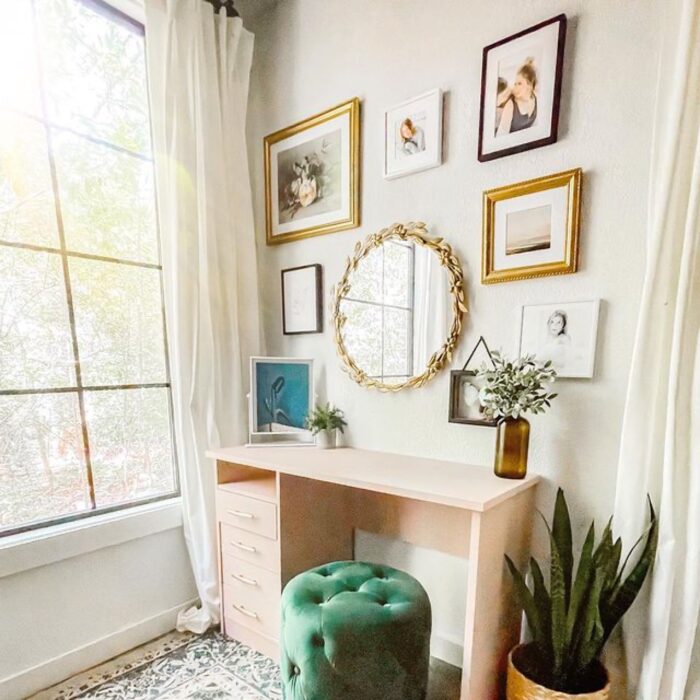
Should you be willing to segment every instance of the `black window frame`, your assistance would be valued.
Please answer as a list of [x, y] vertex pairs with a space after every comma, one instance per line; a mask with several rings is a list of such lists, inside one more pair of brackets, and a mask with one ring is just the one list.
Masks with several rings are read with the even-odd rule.
[[[52, 121], [47, 108], [47, 93], [42, 62], [43, 58], [36, 31], [36, 0], [28, 0], [31, 4], [41, 106], [41, 115], [37, 116], [9, 106], [1, 107], [0, 111], [32, 120], [43, 127], [46, 135], [47, 155], [59, 242], [59, 247], [38, 245], [0, 239], [0, 248], [12, 248], [60, 256], [65, 291], [75, 372], [75, 385], [69, 386], [33, 389], [0, 389], [0, 397], [13, 396], [72, 393], [77, 395], [81, 430], [84, 465], [87, 475], [89, 497], [91, 506], [89, 510], [32, 521], [17, 526], [0, 529], [0, 540], [6, 537], [176, 498], [181, 494], [176, 442], [174, 430], [174, 418], [165, 308], [160, 230], [155, 198], [153, 204], [156, 214], [157, 264], [70, 250], [66, 245], [59, 187], [53, 144], [53, 132], [63, 132], [113, 150], [151, 163], [154, 168], [152, 155], [136, 152], [105, 140]], [[70, 258], [86, 259], [159, 271], [161, 314], [163, 327], [165, 382], [104, 385], [83, 385], [69, 262]], [[124, 391], [163, 388], [167, 390], [174, 489], [159, 495], [101, 507], [96, 505], [93, 469], [90, 447], [90, 440], [85, 410], [85, 393], [104, 391]], [[143, 24], [101, 0], [72, 0], [141, 36], [145, 43], [145, 28]], [[150, 105], [148, 105], [149, 123], [150, 119]]]

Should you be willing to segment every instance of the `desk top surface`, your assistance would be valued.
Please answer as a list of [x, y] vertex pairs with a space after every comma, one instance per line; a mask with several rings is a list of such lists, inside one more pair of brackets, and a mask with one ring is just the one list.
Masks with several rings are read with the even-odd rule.
[[273, 447], [239, 447], [211, 449], [206, 455], [213, 459], [367, 490], [442, 504], [480, 512], [488, 510], [539, 482], [539, 476], [529, 475], [521, 480], [500, 479], [488, 467], [353, 448], [319, 449], [313, 446]]

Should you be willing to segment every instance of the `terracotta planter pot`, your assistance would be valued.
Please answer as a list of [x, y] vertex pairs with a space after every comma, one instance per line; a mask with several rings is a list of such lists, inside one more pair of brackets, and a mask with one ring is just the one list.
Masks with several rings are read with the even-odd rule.
[[596, 691], [574, 694], [570, 694], [560, 691], [551, 690], [531, 680], [518, 669], [518, 662], [520, 657], [527, 653], [529, 645], [519, 645], [512, 650], [508, 657], [507, 684], [507, 690], [506, 694], [507, 700], [610, 700], [610, 682], [607, 672], [604, 667], [600, 666], [600, 674], [605, 686]]

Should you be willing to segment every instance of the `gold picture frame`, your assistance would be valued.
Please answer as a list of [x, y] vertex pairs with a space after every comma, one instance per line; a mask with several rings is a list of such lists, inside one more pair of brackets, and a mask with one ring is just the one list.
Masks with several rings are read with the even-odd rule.
[[[356, 97], [332, 108], [264, 137], [264, 154], [266, 233], [267, 245], [274, 245], [359, 227], [360, 223], [360, 155], [361, 151], [360, 120], [360, 99]], [[309, 221], [325, 219], [321, 222], [305, 225], [302, 218], [297, 229], [291, 220], [298, 211], [308, 212], [307, 205], [296, 203], [285, 210], [294, 209], [288, 221], [282, 223], [279, 176], [277, 156], [283, 153], [281, 144], [304, 132], [336, 120], [341, 120], [347, 116], [347, 136], [344, 142], [342, 132], [339, 138], [340, 167], [347, 170], [347, 181], [344, 185], [337, 183], [341, 205], [338, 210], [339, 218], [333, 219], [334, 210], [323, 214], [309, 217]], [[302, 155], [303, 143], [289, 146], [288, 151], [295, 149]], [[316, 182], [311, 196], [315, 196]], [[342, 182], [343, 173], [338, 176]], [[321, 134], [315, 140], [323, 138]], [[284, 227], [284, 231], [277, 230]]]
[[[566, 171], [485, 191], [483, 195], [482, 284], [488, 284], [575, 273], [578, 268], [582, 175], [581, 167]], [[545, 198], [539, 198], [537, 205], [520, 211], [516, 209], [500, 215], [507, 218], [505, 224], [497, 219], [499, 203], [547, 191], [552, 191], [552, 199], [548, 204]], [[509, 216], [520, 216], [527, 213], [545, 216], [549, 215], [546, 232], [540, 227], [534, 235], [533, 226], [541, 226], [532, 215], [522, 219], [521, 242], [510, 246]], [[511, 255], [515, 256], [506, 263], [502, 262]], [[554, 221], [557, 211], [559, 221]]]

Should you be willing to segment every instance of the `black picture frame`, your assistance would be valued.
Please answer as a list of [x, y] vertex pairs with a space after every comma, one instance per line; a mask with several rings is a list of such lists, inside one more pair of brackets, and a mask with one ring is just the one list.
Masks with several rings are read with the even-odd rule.
[[[303, 335], [323, 332], [323, 269], [321, 264], [310, 264], [285, 269], [281, 270], [282, 314], [282, 329], [284, 335]], [[315, 324], [307, 329], [303, 330], [288, 330], [286, 298], [285, 291], [285, 275], [291, 273], [311, 268], [315, 269], [315, 282], [314, 286], [315, 294], [314, 306], [315, 310]]]
[[[558, 138], [558, 129], [560, 110], [560, 102], [563, 71], [565, 42], [567, 26], [567, 19], [565, 14], [560, 14], [483, 48], [482, 62], [478, 144], [478, 161], [485, 162], [555, 143]], [[484, 142], [486, 82], [489, 54], [493, 50], [515, 40], [540, 30], [554, 23], [559, 23], [557, 50], [551, 120], [549, 136], [488, 153], [483, 152]]]
[[450, 373], [450, 386], [449, 409], [448, 421], [452, 423], [474, 425], [478, 425], [488, 427], [496, 427], [498, 422], [496, 419], [492, 419], [485, 416], [481, 419], [473, 418], [466, 418], [460, 415], [459, 408], [461, 386], [463, 378], [468, 377], [473, 378], [477, 378], [477, 371], [464, 369], [460, 370], [452, 370]]

